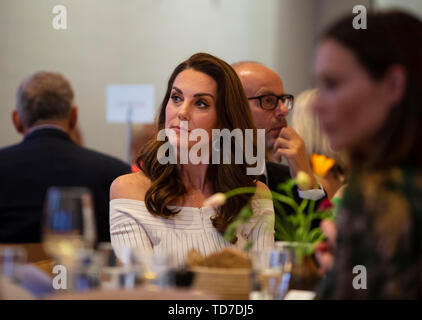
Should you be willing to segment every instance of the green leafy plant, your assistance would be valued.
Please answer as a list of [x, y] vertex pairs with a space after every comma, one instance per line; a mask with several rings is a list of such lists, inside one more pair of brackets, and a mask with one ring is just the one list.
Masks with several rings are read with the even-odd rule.
[[311, 229], [313, 220], [321, 220], [334, 217], [330, 206], [326, 206], [323, 208], [316, 209], [315, 206], [316, 201], [314, 200], [302, 199], [300, 203], [296, 203], [294, 199], [292, 189], [296, 183], [295, 178], [279, 185], [278, 187], [283, 193], [283, 191], [294, 201], [284, 202], [293, 210], [288, 214], [280, 203], [283, 202], [280, 197], [274, 196], [275, 192], [272, 192], [274, 201], [274, 206], [277, 212], [275, 222], [275, 238], [279, 240], [291, 242], [315, 244], [320, 242], [324, 239], [324, 235], [322, 231], [319, 227]]
[[[302, 199], [298, 204], [293, 195], [293, 186], [306, 184], [306, 174], [300, 173], [295, 179], [291, 179], [283, 183], [278, 186], [278, 191], [271, 191], [271, 195], [276, 213], [275, 218], [275, 239], [288, 242], [295, 244], [296, 253], [300, 259], [313, 253], [315, 245], [324, 240], [324, 235], [322, 231], [319, 227], [312, 229], [312, 221], [334, 218], [332, 206], [329, 200], [324, 200], [317, 209], [315, 200]], [[252, 217], [253, 213], [249, 205], [243, 207], [233, 222], [229, 224], [223, 237], [229, 241], [233, 240], [239, 227], [247, 222]], [[232, 190], [224, 194], [220, 193], [214, 195], [207, 200], [207, 205], [216, 206], [224, 204], [228, 198], [241, 194], [248, 193], [255, 194], [258, 189], [254, 187], [240, 187]], [[250, 239], [243, 249], [247, 251], [252, 247], [253, 243]]]

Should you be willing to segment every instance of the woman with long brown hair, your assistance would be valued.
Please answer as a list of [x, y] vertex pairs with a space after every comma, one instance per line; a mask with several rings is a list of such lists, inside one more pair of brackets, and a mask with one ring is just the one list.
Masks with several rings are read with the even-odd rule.
[[[234, 70], [224, 61], [206, 53], [198, 53], [178, 65], [170, 77], [167, 89], [157, 117], [157, 137], [143, 148], [137, 160], [140, 172], [119, 177], [113, 182], [110, 192], [110, 226], [112, 246], [119, 257], [124, 247], [137, 248], [142, 252], [149, 252], [153, 251], [172, 255], [178, 264], [182, 264], [189, 250], [196, 249], [206, 255], [230, 245], [242, 246], [249, 240], [253, 240], [256, 249], [273, 246], [273, 224], [274, 214], [272, 202], [268, 194], [268, 188], [260, 182], [256, 182], [256, 176], [247, 174], [248, 165], [243, 152], [243, 162], [234, 161], [236, 148], [230, 148], [230, 163], [193, 163], [189, 158], [186, 164], [181, 160], [183, 152], [190, 153], [195, 145], [195, 141], [188, 141], [184, 145], [182, 136], [191, 134], [196, 130], [206, 131], [208, 139], [209, 160], [216, 144], [211, 140], [213, 129], [239, 129], [243, 132], [247, 129], [255, 129], [250, 113], [249, 106], [241, 84]], [[216, 192], [225, 192], [238, 187], [250, 187], [256, 186], [259, 191], [255, 195], [245, 194], [230, 198], [227, 202], [216, 210], [203, 206], [203, 201]], [[235, 241], [229, 243], [222, 237], [227, 227], [234, 219], [243, 207], [250, 203], [254, 214], [248, 224], [239, 229]], [[163, 163], [162, 156], [176, 154], [176, 163]], [[170, 149], [166, 154], [162, 154], [163, 144], [170, 144]], [[166, 130], [166, 139], [160, 139], [160, 130]]]

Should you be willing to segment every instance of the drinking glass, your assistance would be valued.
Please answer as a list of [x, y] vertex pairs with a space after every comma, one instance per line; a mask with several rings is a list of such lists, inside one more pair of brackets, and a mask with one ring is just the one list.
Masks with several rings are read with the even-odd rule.
[[[0, 246], [0, 300], [5, 299], [14, 299], [24, 297], [27, 293], [23, 289], [18, 287], [20, 283], [19, 274], [20, 269], [25, 265], [27, 258], [26, 250], [22, 246], [5, 245]], [[19, 295], [23, 292], [23, 296]]]
[[316, 264], [313, 260], [311, 255], [313, 251], [313, 246], [311, 243], [293, 242], [287, 242], [277, 241], [274, 246], [282, 250], [287, 250], [291, 252], [292, 262], [291, 271], [292, 277], [290, 284], [290, 289], [310, 291], [314, 291], [317, 285], [321, 278], [318, 273]]
[[48, 189], [45, 204], [45, 208], [43, 226], [43, 245], [47, 253], [58, 263], [66, 265], [71, 265], [75, 258], [78, 250], [83, 249], [93, 249], [96, 239], [96, 232], [92, 196], [91, 192], [87, 188], [81, 187], [52, 187]]
[[10, 245], [0, 246], [0, 275], [13, 279], [15, 278], [17, 269], [18, 268], [26, 263], [26, 251], [23, 247]]
[[102, 268], [101, 269], [101, 287], [108, 289], [132, 289], [143, 282], [143, 271], [137, 254], [135, 249], [126, 248], [123, 251], [122, 261], [117, 257], [110, 243], [101, 243], [98, 248], [97, 252], [100, 256]]
[[291, 254], [289, 250], [284, 250], [275, 248], [261, 251], [254, 251], [251, 253], [252, 263], [252, 286], [253, 290], [259, 291], [261, 295], [261, 299], [280, 300], [284, 297], [287, 292], [290, 278], [291, 266]]
[[152, 251], [150, 252], [137, 252], [138, 260], [142, 268], [144, 282], [147, 284], [154, 285], [163, 288], [171, 287], [173, 285], [170, 273], [174, 270], [176, 266], [174, 258], [171, 254], [160, 253], [158, 252]]
[[75, 257], [72, 265], [72, 269], [70, 273], [70, 284], [73, 291], [87, 291], [99, 288], [100, 286], [100, 278], [102, 266], [99, 254], [95, 251], [91, 249], [77, 249], [75, 253]]

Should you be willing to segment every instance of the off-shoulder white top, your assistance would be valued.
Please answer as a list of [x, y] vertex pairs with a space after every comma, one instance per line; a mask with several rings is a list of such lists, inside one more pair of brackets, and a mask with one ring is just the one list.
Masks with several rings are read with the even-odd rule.
[[[152, 251], [172, 256], [174, 262], [178, 265], [182, 265], [185, 261], [188, 251], [195, 248], [205, 256], [225, 247], [231, 246], [213, 226], [210, 218], [215, 215], [215, 209], [206, 207], [201, 208], [169, 206], [169, 208], [181, 209], [179, 213], [167, 219], [151, 215], [143, 201], [128, 199], [112, 199], [110, 203], [110, 223], [111, 243], [117, 256], [122, 260], [122, 254], [125, 247], [138, 249], [140, 253], [148, 253]], [[253, 250], [260, 250], [273, 247], [274, 243], [274, 212], [272, 200], [268, 199], [255, 199], [251, 201], [253, 216], [244, 226], [238, 228], [236, 247], [242, 248], [250, 238], [254, 243]]]

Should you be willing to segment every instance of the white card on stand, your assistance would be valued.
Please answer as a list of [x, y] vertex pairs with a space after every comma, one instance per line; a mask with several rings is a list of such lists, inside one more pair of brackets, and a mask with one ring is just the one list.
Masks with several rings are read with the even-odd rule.
[[127, 85], [113, 84], [107, 86], [107, 121], [111, 123], [126, 123], [130, 116], [130, 122], [135, 123], [153, 123], [155, 111], [154, 104], [154, 85]]

